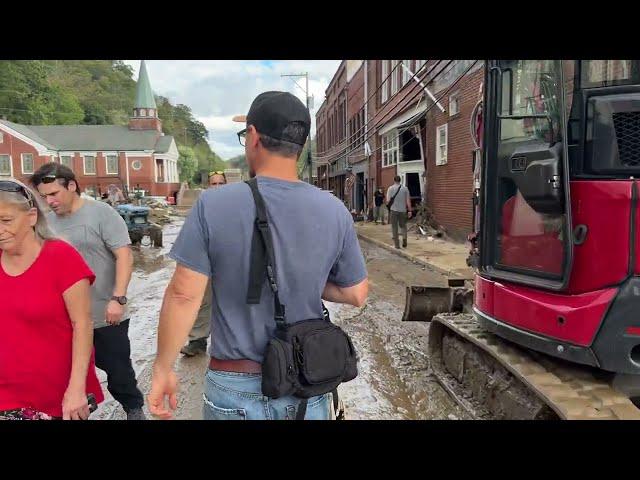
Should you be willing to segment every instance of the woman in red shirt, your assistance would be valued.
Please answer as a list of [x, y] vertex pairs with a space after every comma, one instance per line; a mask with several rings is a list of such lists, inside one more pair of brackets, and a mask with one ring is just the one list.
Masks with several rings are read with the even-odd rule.
[[96, 278], [79, 253], [70, 244], [54, 238], [47, 226], [45, 217], [35, 194], [21, 182], [9, 178], [0, 182], [0, 418], [59, 418], [76, 420], [87, 419], [90, 414], [87, 395], [92, 393], [99, 404], [104, 398], [95, 372], [93, 348], [93, 331], [90, 313], [90, 286]]

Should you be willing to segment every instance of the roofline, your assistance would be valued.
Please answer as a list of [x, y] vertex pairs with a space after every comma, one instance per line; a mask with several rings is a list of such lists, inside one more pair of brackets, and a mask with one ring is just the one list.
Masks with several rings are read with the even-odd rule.
[[325, 89], [325, 98], [327, 93], [327, 92], [332, 86], [332, 85], [336, 79], [341, 70], [342, 68], [342, 70], [346, 69], [346, 60], [341, 60], [341, 62], [328, 85], [327, 89]]
[[28, 144], [35, 148], [40, 155], [44, 155], [51, 154], [51, 146], [45, 145], [21, 133], [2, 122], [0, 122], [0, 128], [1, 128], [11, 135]]

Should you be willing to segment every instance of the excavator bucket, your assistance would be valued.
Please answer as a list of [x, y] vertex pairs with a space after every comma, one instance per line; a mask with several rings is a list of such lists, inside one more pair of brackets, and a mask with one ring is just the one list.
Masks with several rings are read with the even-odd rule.
[[437, 314], [455, 311], [462, 310], [458, 300], [460, 291], [464, 289], [464, 279], [448, 279], [448, 287], [407, 286], [406, 293], [405, 310], [403, 314], [402, 321], [430, 321]]

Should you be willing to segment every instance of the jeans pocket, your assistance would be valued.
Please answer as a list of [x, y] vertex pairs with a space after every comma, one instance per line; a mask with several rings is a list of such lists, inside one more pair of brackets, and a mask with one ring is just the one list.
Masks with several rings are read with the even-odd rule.
[[246, 420], [247, 413], [245, 409], [241, 408], [222, 408], [217, 406], [207, 398], [206, 394], [203, 394], [203, 399], [204, 403], [203, 408], [203, 416], [204, 420]]

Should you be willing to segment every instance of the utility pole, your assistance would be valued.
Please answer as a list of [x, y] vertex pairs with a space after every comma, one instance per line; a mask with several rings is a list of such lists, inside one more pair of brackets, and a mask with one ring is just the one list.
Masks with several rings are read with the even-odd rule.
[[[311, 98], [308, 93], [309, 91], [308, 81], [309, 82], [308, 76], [308, 72], [298, 74], [284, 74], [280, 77], [304, 77], [306, 81], [305, 87], [303, 90], [298, 83], [293, 80], [297, 87], [305, 92], [306, 106], [311, 116], [311, 107], [310, 102]], [[311, 140], [311, 131], [310, 129], [308, 138], [307, 161], [308, 172], [309, 178], [308, 183], [313, 184], [312, 160], [311, 147], [312, 147]]]

